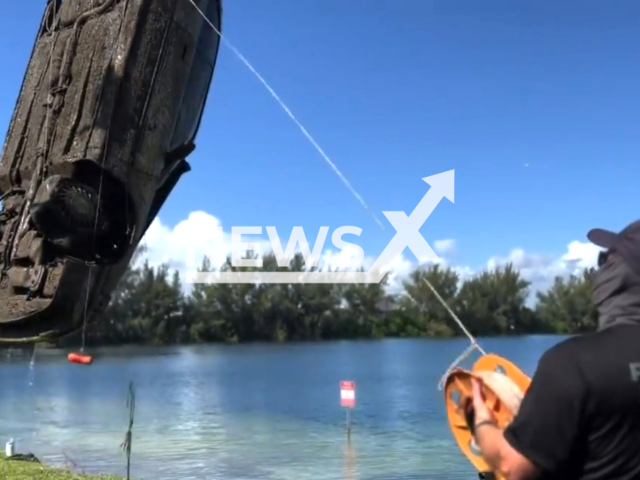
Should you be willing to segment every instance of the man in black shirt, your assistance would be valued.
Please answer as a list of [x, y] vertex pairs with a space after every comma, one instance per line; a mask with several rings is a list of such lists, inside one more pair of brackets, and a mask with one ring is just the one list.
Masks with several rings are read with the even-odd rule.
[[480, 383], [475, 381], [473, 400], [475, 439], [487, 463], [510, 480], [526, 480], [546, 478], [592, 480], [640, 480], [640, 221], [636, 221], [618, 233], [597, 229], [588, 232], [588, 240], [606, 250], [600, 254], [593, 292], [593, 300], [599, 313], [599, 326], [596, 332], [567, 339], [544, 353], [514, 421], [503, 431], [497, 428], [483, 400]]

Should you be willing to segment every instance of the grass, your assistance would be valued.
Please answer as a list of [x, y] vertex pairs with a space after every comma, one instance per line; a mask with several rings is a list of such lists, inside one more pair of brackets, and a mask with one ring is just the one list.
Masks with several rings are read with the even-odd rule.
[[0, 479], [5, 480], [122, 480], [122, 477], [112, 476], [101, 476], [80, 474], [72, 472], [68, 470], [50, 467], [40, 463], [24, 461], [7, 460], [4, 458], [0, 457]]

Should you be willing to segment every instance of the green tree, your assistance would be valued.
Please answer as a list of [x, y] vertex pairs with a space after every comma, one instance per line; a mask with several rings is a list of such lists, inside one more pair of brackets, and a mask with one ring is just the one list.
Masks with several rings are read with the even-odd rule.
[[490, 271], [486, 271], [463, 283], [457, 298], [457, 311], [460, 318], [473, 335], [498, 335], [520, 333], [526, 329], [523, 320], [530, 322], [531, 315], [526, 306], [526, 302], [529, 292], [530, 283], [522, 278], [511, 263], [503, 267], [498, 267]]
[[[549, 291], [537, 293], [535, 311], [528, 307], [530, 285], [511, 264], [481, 273], [462, 282], [456, 270], [438, 265], [415, 269], [403, 284], [402, 291], [392, 295], [387, 292], [387, 277], [379, 284], [196, 284], [185, 294], [179, 274], [165, 265], [153, 267], [147, 262], [140, 262], [144, 249], [140, 248], [113, 293], [111, 301], [102, 316], [86, 326], [86, 344], [169, 344], [215, 342], [288, 341], [396, 337], [443, 337], [463, 334], [449, 312], [427, 284], [431, 284], [474, 335], [508, 335], [538, 332], [551, 333], [583, 333], [597, 326], [597, 312], [591, 300], [591, 294], [595, 270], [585, 270], [581, 275], [556, 279]], [[261, 268], [235, 268], [229, 258], [220, 268], [224, 271], [281, 271], [305, 273], [319, 269], [307, 267], [301, 254], [296, 254], [288, 266], [280, 266], [273, 255], [264, 255]], [[60, 345], [78, 345], [83, 337], [78, 333], [63, 340]], [[200, 271], [213, 271], [210, 263], [204, 260]]]
[[458, 329], [446, 308], [442, 304], [434, 294], [429, 284], [436, 290], [447, 305], [451, 306], [455, 303], [460, 277], [453, 269], [436, 264], [424, 269], [416, 269], [410, 275], [408, 280], [404, 282], [404, 294], [400, 298], [398, 303], [400, 312], [395, 316], [396, 320], [406, 325], [409, 332], [413, 335], [442, 336], [452, 336]]
[[598, 314], [592, 300], [592, 293], [595, 269], [586, 269], [578, 276], [572, 275], [567, 279], [560, 277], [556, 277], [552, 286], [547, 292], [538, 292], [537, 297], [536, 313], [540, 321], [539, 327], [553, 333], [581, 333], [594, 330], [597, 326], [598, 320]]

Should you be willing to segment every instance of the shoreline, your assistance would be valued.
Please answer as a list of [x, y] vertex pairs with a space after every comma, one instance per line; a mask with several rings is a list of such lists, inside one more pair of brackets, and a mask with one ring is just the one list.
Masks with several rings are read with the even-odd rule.
[[0, 456], [0, 473], [3, 479], [10, 480], [124, 480], [122, 476], [106, 475], [92, 475], [75, 472], [62, 468], [52, 467], [40, 462], [17, 460], [7, 460], [5, 456]]

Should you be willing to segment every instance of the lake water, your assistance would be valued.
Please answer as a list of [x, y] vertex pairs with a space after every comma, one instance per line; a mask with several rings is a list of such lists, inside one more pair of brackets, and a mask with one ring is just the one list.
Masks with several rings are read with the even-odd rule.
[[[446, 420], [442, 393], [436, 385], [449, 364], [468, 346], [467, 340], [393, 340], [307, 344], [215, 346], [150, 349], [114, 349], [93, 351], [97, 358], [91, 367], [67, 363], [65, 353], [39, 352], [32, 369], [28, 358], [0, 358], [0, 445], [14, 437], [18, 453], [32, 452], [47, 463], [61, 465], [74, 463], [76, 469], [86, 472], [124, 474], [125, 458], [120, 448], [127, 426], [129, 413], [126, 404], [128, 384], [133, 379], [136, 390], [136, 411], [133, 431], [132, 478], [144, 480], [220, 479], [225, 480], [369, 480], [474, 479], [478, 476], [454, 442]], [[485, 350], [508, 357], [531, 375], [541, 354], [562, 337], [531, 336], [507, 339], [484, 339], [481, 343]], [[350, 444], [345, 440], [345, 411], [339, 407], [339, 380], [355, 380], [358, 404], [353, 412], [353, 432]]]

